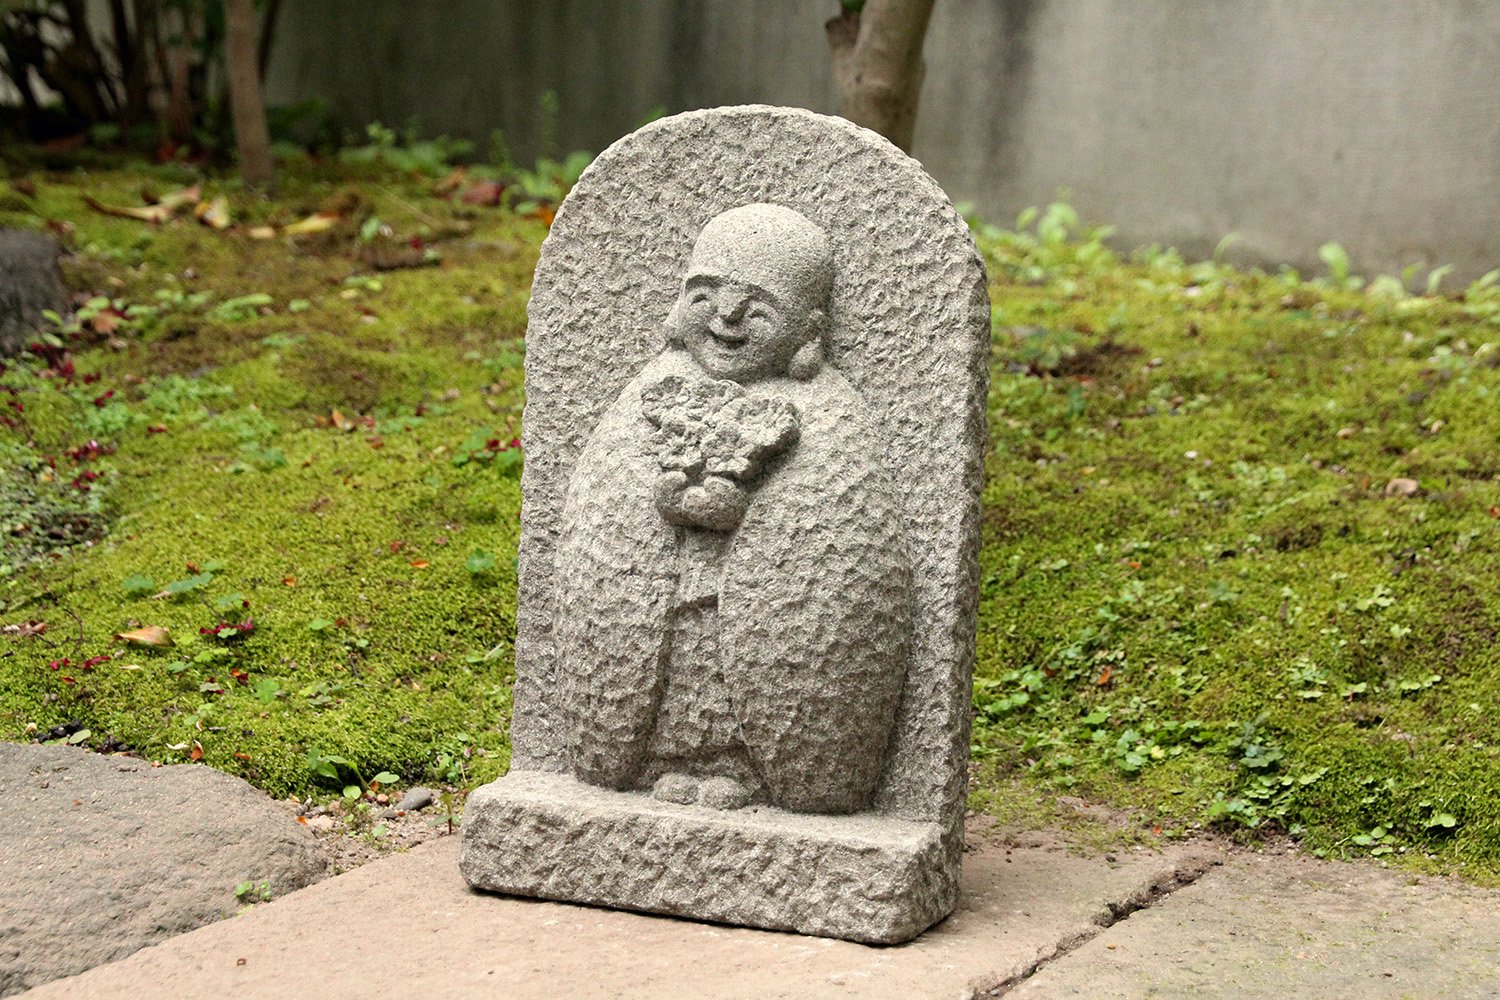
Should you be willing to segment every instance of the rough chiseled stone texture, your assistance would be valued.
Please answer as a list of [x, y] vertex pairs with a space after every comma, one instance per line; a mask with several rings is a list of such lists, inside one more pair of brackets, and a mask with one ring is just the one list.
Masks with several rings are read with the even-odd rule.
[[[850, 385], [828, 366], [807, 380], [777, 379], [755, 384], [747, 393], [798, 414], [798, 439], [773, 470], [755, 480], [742, 518], [731, 536], [679, 530], [648, 497], [662, 470], [641, 400], [655, 386], [682, 378], [692, 361], [676, 352], [654, 359], [611, 408], [577, 466], [568, 494], [558, 560], [558, 669], [572, 769], [584, 780], [619, 789], [648, 787], [666, 772], [732, 777], [759, 792], [756, 797], [797, 811], [853, 812], [867, 807], [885, 761], [907, 662], [911, 624], [908, 556], [890, 477], [874, 457], [877, 437]], [[674, 697], [674, 690], [707, 674], [722, 688], [724, 739], [699, 731], [714, 724], [712, 702]]]
[[235, 887], [243, 881], [267, 882], [276, 897], [315, 882], [325, 874], [328, 860], [310, 832], [243, 780], [200, 766], [153, 767], [138, 759], [98, 755], [72, 747], [0, 744], [0, 997], [113, 960], [238, 911]]
[[941, 860], [948, 849], [936, 826], [871, 814], [832, 816], [791, 813], [765, 806], [725, 812], [661, 802], [642, 793], [609, 792], [558, 774], [515, 773], [472, 794], [466, 806], [461, 869], [470, 883], [491, 890], [886, 944], [908, 940], [950, 912], [957, 888], [947, 880], [956, 871]]
[[[681, 115], [649, 125], [604, 152], [565, 201], [541, 254], [529, 309], [524, 494], [512, 774], [478, 798], [480, 827], [465, 835], [465, 874], [484, 888], [875, 940], [917, 933], [952, 907], [961, 834], [977, 587], [978, 522], [989, 339], [984, 272], [965, 225], [921, 167], [871, 131], [792, 108], [741, 107]], [[863, 890], [817, 877], [759, 881], [742, 875], [776, 853], [781, 830], [750, 820], [770, 814], [833, 813], [795, 829], [795, 864], [840, 868], [850, 849], [837, 830], [920, 823], [924, 848], [893, 840], [886, 846], [922, 870], [897, 886], [855, 865]], [[739, 324], [744, 283], [762, 288], [797, 334], [751, 357], [735, 336], [708, 338], [701, 310]], [[882, 895], [907, 914], [861, 932], [842, 898]], [[669, 892], [651, 888], [686, 857], [705, 882]], [[558, 838], [552, 848], [503, 849], [505, 827]], [[672, 409], [684, 383], [707, 395], [690, 421]], [[631, 854], [671, 844], [645, 874], [627, 875]], [[570, 792], [539, 801], [530, 781], [546, 772]], [[833, 909], [850, 918], [830, 925], [813, 915]], [[746, 413], [716, 414], [738, 394]], [[587, 817], [614, 816], [595, 834]]]
[[46, 234], [20, 230], [0, 229], [0, 356], [14, 354], [35, 338], [36, 330], [45, 326], [43, 310], [65, 311], [68, 299], [58, 269], [59, 246], [54, 238]]

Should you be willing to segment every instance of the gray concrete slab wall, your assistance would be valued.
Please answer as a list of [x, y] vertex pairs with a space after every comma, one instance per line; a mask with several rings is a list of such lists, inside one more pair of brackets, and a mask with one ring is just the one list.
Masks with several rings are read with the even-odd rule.
[[[1205, 256], [1230, 232], [1239, 259], [1317, 269], [1317, 248], [1328, 239], [1344, 244], [1360, 270], [1391, 273], [1408, 263], [1456, 265], [1455, 280], [1500, 267], [1500, 3], [1474, 0], [939, 0], [926, 46], [928, 65], [915, 153], [951, 194], [999, 223], [1065, 189], [1086, 219], [1116, 224], [1122, 245], [1157, 242]], [[275, 102], [322, 95], [343, 122], [419, 123], [424, 131], [485, 138], [502, 127], [519, 157], [531, 157], [546, 138], [537, 107], [543, 91], [558, 94], [557, 146], [600, 150], [659, 108], [668, 111], [760, 101], [836, 111], [822, 23], [837, 6], [832, 0], [288, 0], [273, 62], [269, 94]]]

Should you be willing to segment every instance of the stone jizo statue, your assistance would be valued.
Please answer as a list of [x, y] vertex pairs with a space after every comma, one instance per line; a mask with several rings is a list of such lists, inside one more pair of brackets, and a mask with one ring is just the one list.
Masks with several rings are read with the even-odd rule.
[[844, 121], [794, 109], [748, 107], [689, 113], [649, 124], [602, 153], [565, 200], [541, 251], [528, 308], [523, 489], [511, 772], [470, 795], [464, 819], [461, 872], [474, 888], [888, 944], [908, 940], [948, 914], [956, 903], [962, 844], [989, 344], [989, 311], [982, 266], [964, 222], [920, 166], [881, 137]]
[[574, 470], [565, 502], [559, 560], [561, 584], [554, 627], [559, 638], [557, 667], [567, 699], [571, 770], [583, 781], [615, 789], [650, 788], [659, 799], [731, 809], [761, 801], [799, 812], [849, 813], [866, 807], [883, 762], [903, 682], [910, 628], [909, 564], [891, 480], [879, 466], [880, 443], [858, 392], [824, 359], [835, 260], [827, 235], [798, 212], [770, 204], [751, 204], [720, 213], [702, 229], [666, 325], [665, 349], [621, 392], [603, 418]]

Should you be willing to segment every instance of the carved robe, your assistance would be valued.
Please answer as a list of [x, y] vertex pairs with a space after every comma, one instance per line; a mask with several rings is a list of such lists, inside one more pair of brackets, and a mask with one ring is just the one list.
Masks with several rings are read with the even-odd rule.
[[743, 485], [749, 496], [737, 525], [724, 531], [669, 523], [657, 501], [663, 466], [642, 399], [667, 377], [707, 379], [685, 352], [670, 350], [654, 360], [623, 390], [595, 429], [571, 476], [557, 555], [559, 589], [554, 628], [572, 768], [580, 780], [617, 789], [639, 789], [670, 771], [735, 778], [773, 805], [800, 812], [846, 813], [865, 809], [881, 773], [905, 677], [911, 627], [910, 567], [892, 484], [880, 466], [875, 432], [853, 387], [829, 365], [809, 380], [773, 379], [747, 386], [745, 395], [785, 400], [794, 406], [800, 426], [797, 442]]

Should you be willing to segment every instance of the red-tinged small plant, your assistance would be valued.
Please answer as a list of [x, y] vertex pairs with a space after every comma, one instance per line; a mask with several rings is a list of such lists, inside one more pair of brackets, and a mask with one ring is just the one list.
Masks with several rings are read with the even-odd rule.
[[253, 617], [247, 617], [242, 621], [237, 623], [222, 620], [214, 626], [199, 628], [199, 634], [213, 637], [221, 641], [228, 642], [240, 641], [250, 636], [255, 631], [256, 625]]

